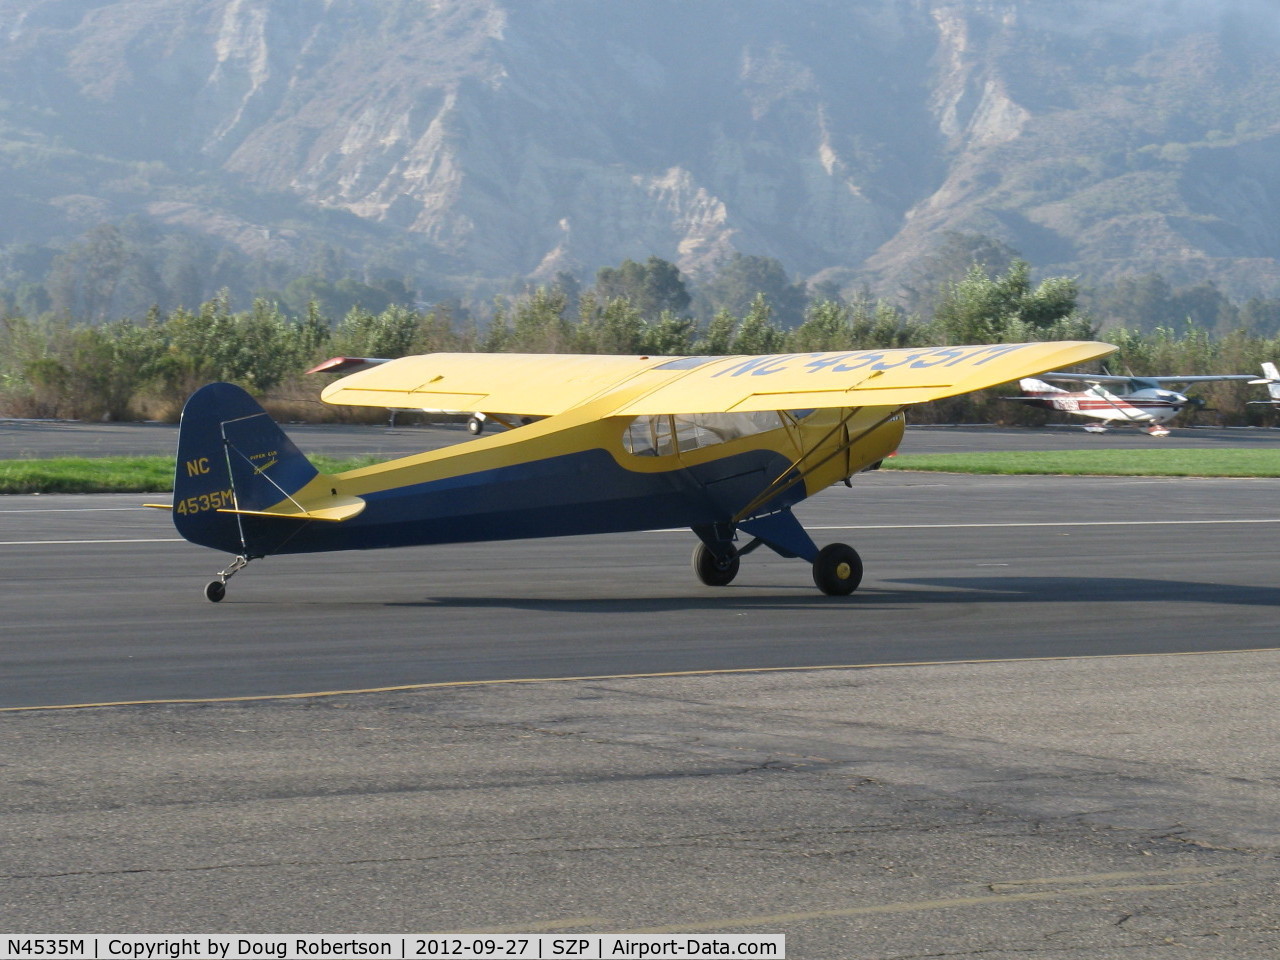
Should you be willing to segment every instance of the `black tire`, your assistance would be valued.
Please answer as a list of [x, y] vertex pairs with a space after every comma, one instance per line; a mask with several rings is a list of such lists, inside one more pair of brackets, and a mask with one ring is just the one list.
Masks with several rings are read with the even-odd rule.
[[863, 565], [859, 554], [851, 547], [845, 544], [835, 543], [824, 547], [819, 553], [813, 564], [813, 578], [815, 583], [823, 593], [832, 596], [844, 596], [853, 592], [859, 585], [863, 576]]
[[720, 561], [704, 543], [699, 542], [694, 549], [691, 561], [692, 568], [698, 578], [703, 584], [711, 586], [725, 586], [733, 581], [740, 569], [740, 559], [736, 554], [728, 561]]
[[472, 435], [479, 436], [483, 431], [485, 422], [472, 416], [467, 423], [467, 429]]
[[219, 602], [225, 597], [226, 591], [226, 586], [224, 582], [216, 580], [208, 583], [205, 588], [204, 592], [207, 600], [215, 603]]

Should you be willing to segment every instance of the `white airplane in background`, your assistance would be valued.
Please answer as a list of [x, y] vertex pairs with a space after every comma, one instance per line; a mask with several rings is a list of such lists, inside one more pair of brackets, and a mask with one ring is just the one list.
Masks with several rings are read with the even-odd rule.
[[[1116, 375], [1049, 372], [1034, 378], [1023, 378], [1019, 382], [1023, 395], [1003, 398], [1038, 407], [1089, 417], [1103, 422], [1083, 425], [1084, 430], [1095, 433], [1105, 432], [1113, 424], [1141, 425], [1150, 436], [1167, 437], [1171, 431], [1163, 425], [1189, 405], [1197, 405], [1189, 396], [1163, 385], [1237, 380], [1258, 383], [1269, 382], [1247, 375], [1220, 375], [1141, 377]], [[1069, 390], [1053, 385], [1055, 383], [1084, 384], [1082, 389]]]
[[1264, 374], [1264, 378], [1251, 380], [1251, 384], [1267, 385], [1269, 396], [1269, 400], [1249, 401], [1249, 405], [1258, 404], [1266, 404], [1280, 406], [1280, 373], [1273, 362], [1263, 362], [1261, 366]]

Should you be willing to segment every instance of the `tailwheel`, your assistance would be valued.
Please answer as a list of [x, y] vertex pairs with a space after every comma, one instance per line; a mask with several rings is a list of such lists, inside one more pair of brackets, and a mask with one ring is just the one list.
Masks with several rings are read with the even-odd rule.
[[719, 559], [704, 543], [700, 542], [694, 548], [691, 560], [692, 569], [703, 584], [711, 586], [725, 586], [732, 582], [739, 571], [740, 559], [736, 552], [727, 560]]
[[226, 582], [254, 558], [246, 555], [241, 555], [236, 557], [227, 567], [217, 573], [218, 579], [208, 582], [204, 590], [204, 595], [208, 601], [216, 603], [221, 602], [226, 594]]
[[852, 593], [860, 584], [863, 574], [863, 565], [859, 554], [851, 547], [845, 544], [835, 543], [823, 548], [818, 554], [812, 565], [814, 582], [823, 593], [832, 596], [843, 596]]

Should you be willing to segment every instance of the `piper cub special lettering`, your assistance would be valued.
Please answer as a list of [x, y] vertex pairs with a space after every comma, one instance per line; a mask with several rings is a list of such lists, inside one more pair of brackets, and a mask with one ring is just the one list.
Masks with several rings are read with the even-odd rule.
[[178, 532], [188, 540], [235, 557], [204, 589], [209, 601], [223, 600], [228, 579], [253, 559], [285, 554], [689, 527], [696, 538], [691, 565], [702, 583], [720, 587], [734, 580], [742, 557], [761, 546], [810, 564], [817, 588], [829, 595], [849, 595], [862, 581], [862, 561], [853, 547], [837, 543], [818, 548], [791, 510], [817, 491], [875, 466], [896, 450], [904, 432], [904, 407], [954, 395], [1106, 356], [1116, 348], [1104, 343], [1071, 341], [743, 357], [645, 357], [491, 354], [431, 354], [368, 364], [322, 391], [325, 402], [388, 408], [473, 411], [516, 428], [429, 452], [337, 474], [320, 473], [252, 398], [237, 386], [214, 382], [191, 395], [182, 414], [172, 513]]

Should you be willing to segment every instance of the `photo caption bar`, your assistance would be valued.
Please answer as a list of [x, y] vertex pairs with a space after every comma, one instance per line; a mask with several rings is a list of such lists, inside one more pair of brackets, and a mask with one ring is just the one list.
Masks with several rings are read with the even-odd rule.
[[651, 935], [601, 934], [572, 935], [464, 934], [378, 935], [130, 935], [56, 935], [26, 936], [2, 935], [0, 960], [214, 960], [306, 960], [310, 958], [367, 958], [463, 960], [563, 960], [604, 960], [611, 957], [638, 960], [703, 957], [745, 957], [785, 960], [785, 935]]

